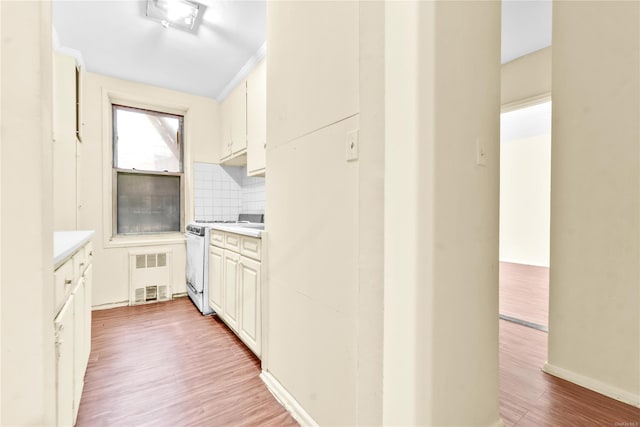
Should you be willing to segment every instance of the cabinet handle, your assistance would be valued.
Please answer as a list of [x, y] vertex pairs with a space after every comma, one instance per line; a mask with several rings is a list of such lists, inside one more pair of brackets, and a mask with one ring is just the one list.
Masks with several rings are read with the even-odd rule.
[[89, 256], [93, 256], [93, 251], [90, 251]]
[[72, 283], [72, 279], [65, 279], [64, 284], [67, 285], [71, 284]]

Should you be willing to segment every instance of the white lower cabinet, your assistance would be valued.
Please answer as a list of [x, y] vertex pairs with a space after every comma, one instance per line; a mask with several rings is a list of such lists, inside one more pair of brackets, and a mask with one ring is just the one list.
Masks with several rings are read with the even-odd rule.
[[261, 314], [260, 293], [261, 277], [261, 263], [242, 256], [241, 255], [239, 265], [239, 275], [238, 280], [240, 300], [240, 327], [239, 334], [244, 343], [256, 354], [260, 356], [261, 350]]
[[[219, 237], [212, 238], [209, 250], [209, 303], [216, 312], [219, 318], [223, 320], [257, 356], [261, 357], [261, 264], [260, 260], [261, 252], [261, 239], [243, 236], [233, 233], [216, 231]], [[220, 238], [219, 233], [224, 233], [224, 238]]]
[[223, 261], [224, 304], [223, 307], [223, 318], [230, 328], [237, 332], [238, 328], [238, 267], [240, 258], [239, 254], [228, 250], [224, 250]]
[[209, 247], [209, 301], [210, 307], [217, 313], [222, 313], [223, 297], [223, 262], [224, 250], [211, 244]]
[[61, 309], [54, 321], [56, 354], [56, 387], [57, 421], [57, 426], [70, 426], [74, 424], [74, 362], [74, 297], [71, 295]]
[[92, 311], [92, 266], [90, 263], [84, 273], [84, 325], [84, 351], [82, 357], [84, 364], [84, 370], [86, 371], [90, 354], [91, 346], [91, 333]]
[[[73, 287], [69, 286], [68, 292], [64, 294], [64, 286], [56, 286], [56, 298], [60, 297], [62, 305], [54, 320], [54, 327], [56, 351], [56, 418], [57, 426], [71, 426], [75, 425], [84, 384], [84, 378], [88, 362], [91, 345], [91, 308], [92, 274], [91, 258], [93, 254], [90, 242], [78, 250], [75, 255], [58, 268], [55, 273], [56, 280], [63, 284], [72, 280]], [[73, 276], [73, 280], [66, 278]]]
[[73, 376], [74, 380], [74, 425], [77, 416], [78, 408], [81, 397], [84, 384], [84, 376], [86, 365], [84, 358], [85, 350], [85, 306], [85, 281], [83, 276], [78, 282], [73, 295], [74, 310], [74, 372]]

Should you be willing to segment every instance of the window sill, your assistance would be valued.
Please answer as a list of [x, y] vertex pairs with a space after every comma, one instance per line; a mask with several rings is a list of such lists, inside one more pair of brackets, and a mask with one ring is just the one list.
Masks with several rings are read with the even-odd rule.
[[104, 248], [126, 248], [131, 247], [154, 246], [175, 245], [185, 243], [185, 237], [183, 233], [174, 233], [142, 235], [120, 236], [109, 237], [105, 242]]

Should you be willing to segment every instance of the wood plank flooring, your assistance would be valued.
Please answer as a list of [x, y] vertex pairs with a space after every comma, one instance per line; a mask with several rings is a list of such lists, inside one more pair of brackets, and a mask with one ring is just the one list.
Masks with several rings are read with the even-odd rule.
[[[500, 415], [507, 427], [581, 426], [640, 427], [640, 409], [625, 404], [545, 373], [541, 369], [547, 358], [547, 333], [500, 319], [499, 355], [500, 359], [499, 380], [500, 402]], [[548, 268], [500, 262], [500, 313], [512, 317], [545, 326], [548, 326], [548, 313], [549, 277]]]
[[640, 409], [609, 398], [584, 388], [545, 373], [541, 369], [547, 358], [547, 333], [509, 322], [500, 320], [500, 363], [499, 376], [500, 414], [505, 426], [532, 427], [596, 426], [621, 427], [640, 427]]
[[92, 312], [92, 349], [76, 426], [156, 426], [298, 426], [295, 421], [269, 392], [259, 378], [260, 362], [216, 317], [200, 315], [188, 298], [180, 298], [170, 302]]
[[499, 309], [500, 314], [548, 327], [549, 270], [545, 267], [541, 267], [510, 263], [500, 262], [499, 270], [500, 278]]
[[[76, 426], [124, 426], [128, 427], [149, 426], [298, 426], [296, 422], [271, 395], [258, 377], [260, 370], [260, 363], [226, 326], [214, 317], [201, 315], [186, 297], [171, 302], [93, 312], [92, 350]], [[500, 320], [500, 414], [507, 427], [583, 426], [640, 427], [640, 410], [541, 372], [547, 353], [547, 333]]]

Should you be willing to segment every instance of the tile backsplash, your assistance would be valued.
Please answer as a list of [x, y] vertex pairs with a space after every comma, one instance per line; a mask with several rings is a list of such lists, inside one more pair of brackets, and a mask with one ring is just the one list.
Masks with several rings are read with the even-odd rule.
[[195, 162], [194, 167], [195, 220], [201, 220], [230, 221], [237, 220], [240, 213], [264, 213], [265, 187], [265, 179], [261, 177], [246, 177], [246, 167], [223, 166], [215, 164]]

